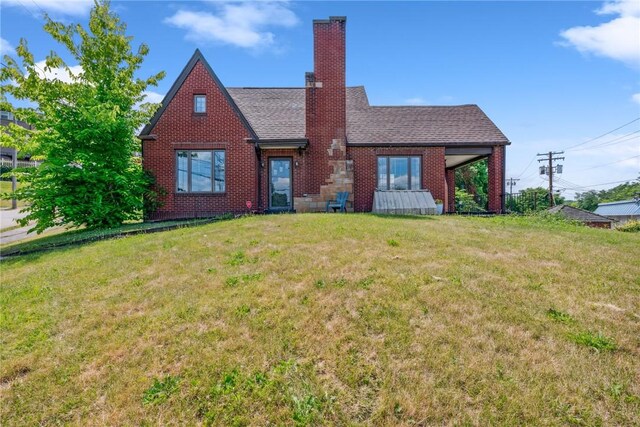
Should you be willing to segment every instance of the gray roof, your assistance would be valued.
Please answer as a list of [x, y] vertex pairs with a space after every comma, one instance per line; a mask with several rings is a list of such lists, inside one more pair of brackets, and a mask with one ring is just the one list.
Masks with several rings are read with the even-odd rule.
[[[460, 144], [493, 145], [510, 143], [504, 135], [477, 105], [446, 106], [386, 106], [382, 107], [370, 106], [364, 87], [347, 87], [346, 95], [347, 105], [347, 140], [349, 144], [416, 144], [435, 145], [442, 144], [451, 145]], [[305, 88], [227, 88], [228, 92], [253, 128], [261, 139], [293, 139], [305, 137]]]
[[640, 216], [640, 202], [633, 200], [626, 200], [624, 201], [620, 201], [607, 203], [603, 203], [599, 204], [595, 211], [596, 214], [608, 216]]
[[[477, 105], [444, 106], [370, 106], [363, 86], [346, 88], [347, 142], [352, 145], [487, 145], [500, 145], [509, 144], [508, 140]], [[306, 138], [305, 123], [305, 88], [225, 88], [199, 50], [196, 50], [163, 100], [161, 107], [141, 132], [141, 137], [149, 135], [173, 98], [198, 62], [203, 64], [226, 99], [253, 139], [273, 140], [292, 139], [302, 139]]]
[[548, 211], [552, 213], [559, 213], [567, 218], [576, 220], [584, 222], [607, 222], [611, 223], [613, 221], [610, 219], [592, 212], [570, 206], [566, 205], [559, 205], [549, 209]]

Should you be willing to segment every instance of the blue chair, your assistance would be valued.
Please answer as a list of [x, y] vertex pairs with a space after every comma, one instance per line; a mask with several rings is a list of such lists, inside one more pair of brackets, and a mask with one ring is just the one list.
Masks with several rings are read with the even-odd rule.
[[335, 200], [331, 200], [327, 201], [326, 208], [326, 212], [329, 212], [330, 207], [335, 212], [337, 211], [346, 213], [346, 203], [350, 192], [338, 192]]

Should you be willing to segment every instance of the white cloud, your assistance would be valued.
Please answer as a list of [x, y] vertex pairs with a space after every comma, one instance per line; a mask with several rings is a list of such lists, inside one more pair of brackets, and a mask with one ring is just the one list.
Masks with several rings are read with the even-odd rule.
[[624, 16], [633, 16], [640, 17], [640, 3], [636, 0], [617, 0], [615, 1], [608, 1], [598, 10], [595, 12], [601, 15], [614, 14], [618, 14]]
[[197, 42], [219, 42], [245, 48], [258, 48], [272, 46], [275, 41], [275, 35], [265, 29], [273, 26], [288, 27], [294, 26], [299, 22], [297, 16], [288, 7], [288, 2], [267, 2], [233, 2], [211, 3], [217, 8], [217, 12], [203, 11], [192, 11], [181, 9], [172, 16], [165, 19], [164, 23], [186, 30], [186, 39]]
[[165, 95], [152, 91], [146, 91], [144, 92], [145, 98], [143, 102], [144, 103], [159, 103], [163, 100]]
[[53, 14], [69, 15], [74, 16], [84, 16], [89, 12], [93, 5], [93, 0], [37, 0], [37, 2], [22, 0], [2, 0], [3, 6], [12, 6], [26, 9], [35, 14], [39, 14], [43, 11]]
[[640, 10], [640, 2], [636, 0], [618, 0], [605, 3], [596, 13], [602, 15], [614, 14], [619, 16], [610, 21], [596, 26], [579, 26], [567, 29], [559, 34], [565, 39], [565, 45], [571, 46], [582, 52], [610, 58], [621, 61], [634, 68], [640, 68]]
[[640, 93], [637, 93], [633, 94], [631, 98], [632, 98], [633, 101], [639, 104], [640, 104]]
[[[46, 62], [47, 61], [43, 60], [36, 63], [36, 71], [39, 76], [45, 78], [49, 80], [59, 80], [66, 83], [70, 83], [74, 81], [73, 80], [66, 68], [61, 67], [46, 69]], [[73, 76], [78, 77], [83, 71], [82, 66], [78, 65], [69, 67], [69, 70]]]
[[16, 52], [15, 51], [12, 45], [5, 39], [0, 37], [0, 55], [12, 55]]
[[405, 103], [409, 105], [424, 105], [428, 102], [426, 100], [421, 97], [414, 97], [406, 99], [405, 98]]

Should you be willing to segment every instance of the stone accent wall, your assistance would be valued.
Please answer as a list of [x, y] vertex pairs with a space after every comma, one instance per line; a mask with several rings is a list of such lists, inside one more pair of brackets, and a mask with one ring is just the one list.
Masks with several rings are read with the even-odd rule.
[[298, 212], [324, 212], [326, 209], [326, 202], [330, 200], [335, 200], [338, 192], [350, 192], [347, 204], [347, 211], [353, 211], [354, 189], [353, 160], [346, 160], [346, 145], [343, 139], [333, 139], [331, 146], [327, 150], [327, 154], [329, 159], [327, 164], [331, 171], [324, 184], [320, 185], [320, 194], [309, 194], [294, 198], [294, 209]]

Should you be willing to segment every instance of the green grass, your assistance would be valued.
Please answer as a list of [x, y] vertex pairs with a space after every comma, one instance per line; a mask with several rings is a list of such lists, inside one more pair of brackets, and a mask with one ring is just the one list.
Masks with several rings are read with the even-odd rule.
[[[27, 253], [43, 251], [66, 246], [107, 239], [121, 237], [126, 235], [149, 232], [160, 230], [193, 226], [210, 222], [216, 219], [195, 219], [191, 220], [180, 220], [157, 222], [140, 222], [124, 224], [118, 227], [107, 229], [95, 229], [91, 230], [79, 229], [68, 231], [61, 228], [46, 232], [41, 236], [34, 234], [27, 239], [3, 245], [0, 245], [0, 253], [4, 256], [9, 256]], [[222, 220], [228, 217], [221, 217]]]
[[[12, 190], [12, 185], [11, 181], [0, 181], [0, 194], [5, 193], [10, 193]], [[0, 199], [0, 208], [6, 209], [11, 208], [12, 204], [11, 199]], [[25, 206], [25, 202], [20, 199], [17, 203], [18, 208]], [[18, 187], [21, 185], [18, 183]]]
[[0, 425], [106, 424], [113, 425], [442, 425], [640, 425], [640, 264], [640, 235], [579, 227], [556, 221], [514, 217], [477, 218], [307, 214], [250, 217], [163, 232], [83, 244], [3, 260], [0, 293]]

